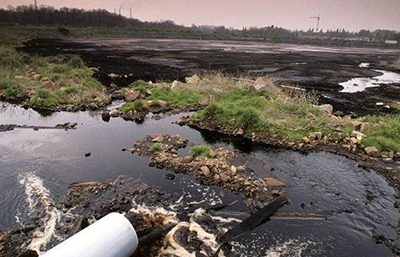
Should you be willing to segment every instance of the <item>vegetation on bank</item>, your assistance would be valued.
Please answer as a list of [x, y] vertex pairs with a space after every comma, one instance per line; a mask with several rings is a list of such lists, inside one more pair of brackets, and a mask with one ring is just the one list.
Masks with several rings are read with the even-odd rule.
[[316, 106], [317, 98], [312, 94], [307, 94], [300, 91], [291, 96], [287, 93], [283, 92], [276, 93], [254, 92], [244, 89], [235, 88], [210, 105], [195, 114], [193, 118], [200, 118], [204, 123], [216, 126], [221, 126], [234, 130], [243, 130], [243, 133], [262, 132], [277, 136], [284, 136], [293, 140], [299, 140], [313, 132], [322, 132], [325, 134], [330, 134], [336, 129], [346, 127], [347, 123], [333, 118]]
[[108, 102], [110, 99], [103, 91], [103, 87], [100, 82], [92, 77], [93, 71], [86, 67], [83, 61], [78, 56], [35, 57], [37, 56], [32, 57], [19, 53], [11, 46], [4, 45], [0, 47], [0, 94], [7, 98], [24, 99], [29, 98], [31, 104], [47, 107], [54, 107], [61, 104], [71, 104], [71, 105]]
[[364, 133], [368, 136], [360, 142], [365, 146], [375, 146], [378, 150], [383, 151], [389, 151], [400, 152], [400, 115], [387, 115], [385, 116], [366, 116], [363, 120], [371, 124], [371, 128]]

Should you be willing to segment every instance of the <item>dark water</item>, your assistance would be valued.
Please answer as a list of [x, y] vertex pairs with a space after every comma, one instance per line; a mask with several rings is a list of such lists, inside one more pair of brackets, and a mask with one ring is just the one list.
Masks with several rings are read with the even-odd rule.
[[[20, 124], [53, 126], [58, 123], [75, 122], [79, 124], [77, 130], [66, 131], [60, 130], [16, 130], [0, 134], [0, 230], [18, 226], [18, 222], [23, 223], [27, 220], [31, 205], [26, 196], [39, 193], [40, 188], [48, 189], [51, 199], [56, 202], [66, 192], [68, 184], [78, 181], [113, 181], [119, 176], [124, 175], [177, 195], [189, 192], [193, 201], [221, 202], [228, 203], [241, 197], [215, 187], [207, 187], [196, 182], [191, 176], [179, 174], [173, 182], [162, 177], [167, 171], [148, 167], [148, 159], [122, 152], [121, 148], [130, 147], [137, 140], [149, 134], [160, 132], [180, 135], [195, 143], [207, 143], [239, 150], [246, 154], [243, 159], [250, 159], [248, 165], [261, 177], [274, 176], [288, 185], [287, 194], [293, 203], [282, 209], [288, 211], [320, 213], [329, 215], [330, 219], [326, 221], [272, 220], [237, 240], [235, 250], [246, 256], [391, 256], [391, 250], [383, 245], [376, 245], [372, 238], [373, 235], [382, 234], [399, 242], [396, 229], [399, 212], [393, 206], [395, 200], [393, 196], [395, 192], [380, 175], [357, 167], [356, 163], [345, 158], [326, 153], [312, 153], [305, 155], [291, 151], [281, 151], [223, 137], [210, 133], [206, 133], [172, 124], [180, 115], [166, 118], [158, 121], [147, 118], [142, 125], [120, 119], [113, 119], [108, 123], [101, 120], [101, 115], [96, 112], [66, 113], [57, 113], [44, 117], [32, 110], [26, 110], [5, 103], [0, 109], [0, 124]], [[31, 188], [26, 182], [26, 177], [38, 178], [32, 181], [43, 185]], [[92, 155], [87, 158], [83, 155], [89, 151]]]

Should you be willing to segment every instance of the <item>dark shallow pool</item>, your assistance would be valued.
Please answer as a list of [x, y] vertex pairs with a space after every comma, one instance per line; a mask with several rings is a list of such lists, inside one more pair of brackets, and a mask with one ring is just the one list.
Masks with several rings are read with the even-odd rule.
[[[205, 143], [226, 147], [237, 150], [243, 154], [240, 161], [249, 161], [248, 166], [254, 170], [256, 175], [262, 177], [272, 176], [288, 184], [287, 193], [292, 202], [290, 206], [286, 206], [281, 210], [325, 214], [329, 216], [329, 220], [272, 220], [236, 240], [234, 247], [235, 251], [246, 256], [391, 256], [391, 250], [382, 244], [377, 245], [371, 236], [382, 234], [398, 243], [399, 239], [396, 230], [399, 213], [394, 206], [395, 200], [394, 191], [382, 177], [374, 172], [358, 168], [357, 163], [340, 156], [321, 152], [304, 155], [297, 152], [280, 150], [220, 136], [214, 133], [201, 132], [193, 129], [172, 124], [180, 115], [171, 116], [157, 121], [148, 117], [142, 125], [116, 118], [104, 123], [99, 112], [55, 113], [49, 116], [43, 116], [32, 110], [27, 110], [3, 102], [0, 106], [0, 124], [40, 125], [53, 126], [59, 123], [70, 122], [78, 122], [77, 130], [41, 130], [37, 131], [22, 129], [0, 133], [0, 229], [5, 230], [29, 222], [35, 203], [33, 198], [44, 195], [56, 203], [66, 191], [70, 183], [80, 181], [115, 181], [121, 174], [178, 196], [188, 192], [191, 196], [190, 201], [201, 201], [205, 199], [210, 203], [229, 203], [239, 199], [236, 209], [243, 208], [241, 197], [216, 187], [210, 187], [202, 185], [189, 175], [178, 174], [173, 181], [163, 178], [167, 171], [149, 167], [149, 159], [122, 152], [122, 148], [130, 147], [137, 140], [149, 134], [160, 132], [180, 135], [195, 143]], [[91, 157], [85, 157], [85, 153], [91, 152]]]

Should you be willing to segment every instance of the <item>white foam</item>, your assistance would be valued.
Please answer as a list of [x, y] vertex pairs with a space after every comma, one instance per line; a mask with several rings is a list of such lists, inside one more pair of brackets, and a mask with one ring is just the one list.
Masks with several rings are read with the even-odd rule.
[[50, 191], [43, 186], [43, 181], [37, 176], [31, 173], [28, 173], [20, 175], [20, 184], [25, 187], [26, 201], [28, 203], [29, 213], [34, 215], [35, 210], [39, 207], [44, 208], [44, 217], [42, 217], [44, 227], [36, 229], [33, 233], [32, 240], [29, 245], [28, 249], [34, 250], [40, 253], [53, 238], [61, 239], [55, 232], [57, 223], [59, 222], [61, 218], [62, 212], [55, 207], [53, 202], [50, 196]]

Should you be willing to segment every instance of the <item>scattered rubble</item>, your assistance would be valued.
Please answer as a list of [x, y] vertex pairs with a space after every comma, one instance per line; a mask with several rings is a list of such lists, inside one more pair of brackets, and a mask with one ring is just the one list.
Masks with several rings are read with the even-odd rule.
[[[154, 134], [146, 137], [136, 142], [132, 148], [124, 149], [123, 150], [145, 156], [151, 157], [152, 161], [151, 166], [168, 169], [178, 173], [185, 173], [195, 175], [198, 180], [207, 185], [217, 185], [229, 189], [234, 192], [242, 193], [250, 200], [246, 202], [251, 210], [261, 209], [274, 198], [267, 181], [243, 174], [246, 168], [242, 166], [236, 167], [231, 164], [232, 159], [235, 157], [235, 153], [223, 148], [213, 148], [211, 151], [213, 157], [193, 156], [184, 156], [182, 157], [177, 154], [179, 149], [184, 148], [188, 145], [188, 140], [183, 138], [178, 135], [172, 136], [165, 134]], [[153, 144], [158, 144], [162, 146], [162, 150], [154, 152], [151, 148]], [[277, 195], [283, 194], [283, 183]]]

